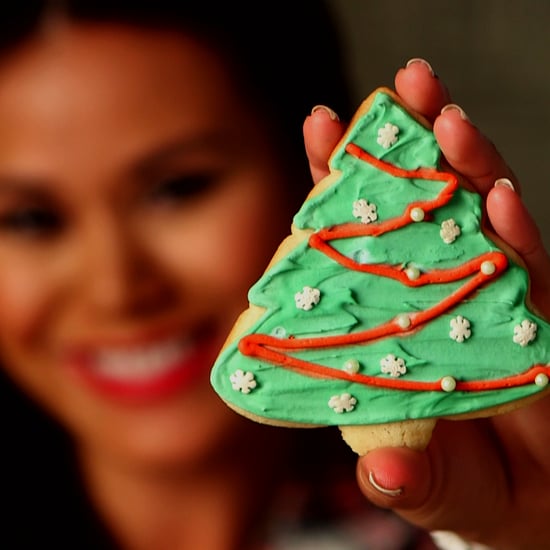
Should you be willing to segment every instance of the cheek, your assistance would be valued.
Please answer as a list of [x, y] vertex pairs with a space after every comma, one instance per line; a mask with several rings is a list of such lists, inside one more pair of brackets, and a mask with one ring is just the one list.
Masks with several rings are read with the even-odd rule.
[[227, 292], [238, 291], [245, 296], [248, 288], [263, 271], [280, 241], [290, 230], [288, 213], [281, 203], [281, 197], [269, 190], [277, 187], [273, 183], [261, 193], [258, 189], [253, 189], [246, 194], [240, 194], [234, 197], [230, 208], [220, 208], [215, 223], [205, 226], [200, 243], [196, 247], [202, 246], [210, 252], [205, 255], [205, 271], [217, 274], [220, 287]]
[[30, 337], [35, 331], [37, 326], [41, 325], [42, 321], [47, 315], [49, 296], [47, 277], [44, 266], [19, 266], [12, 263], [9, 268], [0, 273], [0, 340], [5, 341], [17, 340]]
[[223, 191], [208, 199], [203, 207], [195, 209], [191, 215], [182, 215], [175, 228], [167, 229], [162, 237], [156, 232], [156, 245], [163, 238], [165, 254], [171, 254], [179, 272], [177, 278], [189, 287], [193, 287], [195, 295], [200, 295], [205, 300], [217, 298], [220, 302], [236, 301], [244, 305], [249, 286], [261, 275], [281, 239], [290, 232], [290, 216], [282, 194], [277, 191], [281, 185], [280, 181], [255, 180], [251, 178], [249, 184], [240, 183]]
[[254, 204], [253, 208], [243, 210], [236, 219], [227, 221], [232, 225], [231, 231], [227, 230], [227, 225], [218, 229], [214, 227], [205, 235], [209, 243], [216, 242], [214, 254], [210, 256], [211, 260], [219, 274], [221, 284], [230, 288], [232, 283], [236, 286], [244, 283], [247, 287], [261, 273], [272, 255], [281, 235], [281, 231], [277, 230], [278, 218], [270, 219], [270, 213]]

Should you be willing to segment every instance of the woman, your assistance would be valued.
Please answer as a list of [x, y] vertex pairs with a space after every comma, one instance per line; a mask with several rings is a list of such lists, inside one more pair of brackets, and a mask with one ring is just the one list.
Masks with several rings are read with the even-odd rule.
[[[392, 548], [418, 547], [427, 540], [391, 514], [366, 507], [350, 483], [353, 458], [333, 430], [284, 430], [258, 425], [233, 414], [216, 396], [209, 385], [210, 366], [237, 314], [245, 307], [247, 289], [264, 268], [310, 186], [327, 172], [327, 157], [344, 128], [329, 108], [316, 108], [304, 126], [308, 158], [304, 154], [300, 125], [314, 105], [330, 105], [345, 121], [350, 113], [342, 62], [328, 14], [320, 2], [276, 3], [272, 5], [175, 5], [171, 2], [27, 1], [23, 7], [6, 7], [0, 22], [0, 353], [2, 369], [4, 533], [11, 547], [160, 549], [232, 549], [291, 548], [306, 540], [335, 540], [336, 548], [376, 548], [375, 535], [383, 527]], [[418, 63], [405, 71], [421, 80], [397, 91], [420, 112], [433, 117], [442, 100], [440, 84]]]

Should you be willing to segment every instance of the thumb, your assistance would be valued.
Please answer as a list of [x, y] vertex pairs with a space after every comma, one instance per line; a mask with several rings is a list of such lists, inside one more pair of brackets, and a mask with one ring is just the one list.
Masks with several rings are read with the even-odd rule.
[[424, 452], [405, 448], [383, 448], [371, 451], [358, 460], [358, 478], [360, 488], [365, 496], [375, 505], [392, 509], [408, 521], [429, 531], [438, 530], [448, 530], [456, 532], [466, 539], [484, 542], [499, 525], [493, 525], [508, 499], [505, 471], [498, 456], [498, 449], [492, 446], [492, 438], [487, 437], [485, 421], [445, 421], [439, 420], [428, 447]]

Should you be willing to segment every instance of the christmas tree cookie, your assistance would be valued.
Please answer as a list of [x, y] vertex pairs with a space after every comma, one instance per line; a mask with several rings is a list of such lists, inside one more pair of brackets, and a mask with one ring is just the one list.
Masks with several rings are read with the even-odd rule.
[[486, 234], [481, 196], [462, 185], [451, 171], [442, 167], [440, 151], [428, 123], [410, 114], [391, 91], [381, 88], [364, 101], [330, 159], [331, 174], [314, 188], [293, 220], [292, 232], [282, 243], [265, 272], [249, 292], [250, 307], [239, 318], [213, 368], [211, 378], [214, 389], [230, 407], [256, 421], [283, 426], [339, 426], [347, 443], [359, 454], [383, 445], [403, 445], [420, 449], [428, 443], [437, 418], [463, 418], [499, 414], [543, 395], [550, 375], [550, 325], [528, 307], [528, 274], [517, 260]]

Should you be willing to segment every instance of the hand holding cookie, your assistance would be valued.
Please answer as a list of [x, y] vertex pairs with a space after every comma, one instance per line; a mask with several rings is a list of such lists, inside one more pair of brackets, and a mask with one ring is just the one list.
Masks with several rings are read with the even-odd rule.
[[529, 278], [520, 260], [485, 227], [482, 197], [446, 165], [430, 123], [410, 109], [400, 97], [388, 89], [378, 89], [364, 101], [329, 158], [329, 174], [316, 185], [295, 217], [291, 234], [281, 244], [261, 279], [249, 291], [250, 306], [237, 322], [212, 372], [212, 386], [230, 407], [258, 422], [291, 427], [339, 425], [347, 443], [359, 454], [385, 446], [425, 449], [438, 418], [462, 419], [500, 414], [543, 395], [550, 371], [544, 360], [550, 337], [550, 325], [528, 308]]
[[[426, 452], [419, 452], [404, 448], [387, 448], [374, 450], [359, 460], [358, 469], [359, 483], [365, 495], [377, 505], [392, 508], [408, 520], [429, 530], [451, 530], [459, 533], [466, 539], [484, 542], [494, 548], [546, 548], [548, 543], [547, 517], [550, 512], [546, 488], [550, 480], [550, 434], [547, 428], [547, 419], [550, 414], [550, 398], [546, 397], [533, 404], [492, 418], [461, 422], [439, 421]], [[457, 109], [446, 109], [442, 115], [435, 116], [451, 99], [439, 80], [435, 79], [425, 64], [419, 61], [399, 71], [396, 80], [396, 89], [405, 101], [434, 121], [434, 131], [444, 154], [452, 166], [468, 177], [486, 199], [489, 218], [494, 231], [517, 251], [529, 271], [531, 280], [531, 299], [537, 310], [546, 317], [550, 317], [550, 293], [548, 287], [549, 258], [543, 246], [535, 223], [519, 197], [519, 182], [489, 141]], [[494, 182], [504, 177], [513, 184], [515, 191], [504, 181], [495, 186]]]

